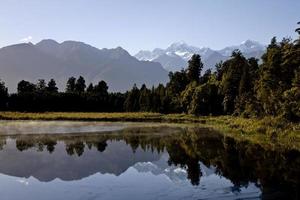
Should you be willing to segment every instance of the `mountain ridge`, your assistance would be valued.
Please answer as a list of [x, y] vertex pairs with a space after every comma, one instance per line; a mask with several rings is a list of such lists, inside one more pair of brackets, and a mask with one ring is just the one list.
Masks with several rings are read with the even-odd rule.
[[[168, 47], [164, 49], [156, 48], [152, 51], [146, 50], [142, 50], [133, 56], [140, 60], [144, 60], [155, 61], [161, 63], [164, 68], [169, 71], [177, 71], [187, 66], [187, 63], [193, 54], [197, 54], [201, 55], [202, 60], [204, 64], [204, 70], [214, 67], [216, 63], [229, 59], [233, 50], [238, 49], [248, 58], [253, 56], [259, 59], [264, 52], [266, 47], [258, 42], [251, 40], [247, 40], [238, 45], [229, 46], [219, 50], [215, 50], [208, 47], [198, 47], [186, 44], [185, 42], [177, 42], [173, 43]], [[165, 59], [160, 59], [163, 57]]]
[[0, 70], [1, 78], [6, 84], [10, 90], [14, 92], [19, 81], [24, 80], [35, 82], [39, 79], [47, 79], [53, 78], [57, 81], [60, 91], [64, 89], [67, 79], [72, 76], [78, 77], [80, 75], [86, 78], [86, 85], [90, 82], [96, 83], [101, 80], [107, 81], [110, 91], [119, 91], [123, 92], [129, 89], [135, 84], [139, 86], [144, 83], [149, 86], [156, 85], [160, 83], [166, 83], [168, 77], [168, 73], [159, 63], [146, 61], [140, 61], [129, 54], [126, 50], [121, 47], [110, 49], [105, 48], [99, 49], [83, 42], [73, 41], [67, 41], [60, 43], [50, 39], [46, 39], [35, 44], [29, 43], [23, 43], [7, 46], [0, 49]]

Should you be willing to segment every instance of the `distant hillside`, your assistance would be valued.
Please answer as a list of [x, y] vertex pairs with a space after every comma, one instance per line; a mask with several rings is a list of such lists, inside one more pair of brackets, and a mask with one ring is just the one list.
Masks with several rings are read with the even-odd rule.
[[0, 49], [0, 78], [4, 81], [11, 91], [16, 91], [17, 82], [24, 79], [35, 83], [39, 79], [47, 79], [54, 78], [57, 82], [60, 89], [63, 90], [68, 77], [81, 75], [85, 78], [87, 82], [97, 82], [104, 79], [108, 84], [110, 91], [124, 91], [132, 87], [135, 82], [138, 86], [144, 83], [149, 86], [167, 82], [168, 77], [168, 73], [158, 62], [140, 61], [132, 56], [125, 50], [120, 47], [113, 49], [101, 49], [101, 50], [81, 42], [69, 41], [59, 43], [53, 40], [43, 40], [35, 45], [30, 43], [19, 44], [5, 47]]

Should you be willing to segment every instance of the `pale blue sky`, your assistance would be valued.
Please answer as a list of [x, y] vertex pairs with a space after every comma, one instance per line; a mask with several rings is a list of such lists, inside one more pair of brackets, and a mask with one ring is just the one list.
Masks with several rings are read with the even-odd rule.
[[50, 38], [61, 42], [65, 40], [76, 40], [85, 42], [99, 48], [121, 46], [133, 54], [142, 49], [152, 49], [158, 47], [164, 48], [173, 42], [182, 41], [195, 46], [208, 46], [216, 50], [232, 44], [238, 44], [247, 39], [255, 40], [265, 44], [269, 42], [272, 36], [280, 38], [287, 36], [295, 37], [296, 22], [300, 20], [300, 0], [173, 0], [0, 0], [0, 47], [12, 44], [19, 43], [24, 37], [35, 43], [45, 38]]

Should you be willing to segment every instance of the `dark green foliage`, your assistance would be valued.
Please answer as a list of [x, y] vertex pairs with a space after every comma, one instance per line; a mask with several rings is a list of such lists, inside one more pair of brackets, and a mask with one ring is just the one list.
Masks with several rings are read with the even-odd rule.
[[202, 64], [200, 55], [194, 54], [190, 60], [189, 60], [188, 64], [187, 73], [187, 77], [190, 83], [194, 81], [199, 82], [201, 72], [203, 68], [203, 62]]
[[85, 80], [81, 75], [77, 80], [75, 84], [75, 92], [78, 93], [82, 93], [84, 92], [86, 87]]
[[[66, 92], [59, 92], [54, 79], [52, 79], [46, 84], [45, 80], [39, 80], [37, 84], [35, 84], [25, 81], [21, 81], [18, 85], [18, 94], [12, 94], [6, 98], [7, 100], [2, 104], [4, 108], [1, 107], [1, 110], [30, 111], [36, 112], [47, 111], [82, 111], [105, 112], [122, 112], [125, 98], [123, 94], [117, 93], [109, 93], [107, 84], [103, 81], [94, 86], [91, 83], [89, 87], [85, 92], [85, 83], [84, 79], [79, 77], [77, 81], [75, 77], [70, 77], [67, 83]], [[6, 99], [0, 97], [0, 104], [2, 99]]]
[[20, 94], [24, 93], [22, 94], [27, 93], [32, 93], [36, 91], [36, 86], [34, 84], [27, 81], [26, 81], [23, 80], [19, 82], [17, 88], [18, 93]]
[[107, 96], [108, 94], [108, 87], [105, 81], [101, 80], [103, 81], [101, 81], [96, 85], [94, 86], [93, 91], [95, 93], [100, 96]]
[[192, 82], [192, 84], [191, 82], [181, 94], [180, 99], [180, 101], [182, 109], [185, 113], [188, 113], [190, 109], [191, 105], [191, 102], [197, 86], [198, 84], [196, 82]]
[[94, 88], [93, 83], [90, 83], [87, 88], [86, 90], [88, 93], [92, 93], [94, 90]]
[[56, 83], [54, 79], [52, 79], [48, 82], [46, 90], [48, 91], [46, 92], [53, 93], [57, 93], [58, 92], [58, 88], [56, 87]]
[[204, 75], [200, 77], [200, 84], [204, 84], [207, 83], [212, 75], [211, 69], [207, 69], [209, 70], [206, 70], [204, 74], [202, 74]]
[[189, 113], [197, 115], [213, 115], [220, 114], [221, 110], [221, 101], [220, 97], [218, 93], [218, 87], [216, 84], [212, 83], [206, 83], [202, 85], [201, 85], [196, 88], [192, 98], [191, 105], [188, 111]]
[[8, 99], [8, 90], [6, 86], [5, 88], [5, 84], [4, 82], [0, 80], [0, 108], [1, 110], [5, 110], [6, 108], [6, 103]]
[[36, 92], [41, 93], [45, 93], [46, 91], [46, 86], [47, 88], [46, 83], [44, 79], [39, 79], [37, 84], [36, 85]]
[[[262, 106], [264, 114], [273, 116], [282, 115], [290, 119], [295, 117], [292, 116], [296, 114], [295, 113], [294, 109], [297, 109], [297, 94], [292, 91], [298, 90], [293, 86], [292, 81], [296, 79], [297, 72], [300, 67], [300, 47], [296, 45], [289, 39], [284, 39], [279, 43], [276, 42], [275, 38], [273, 38], [265, 53], [262, 58], [263, 62], [260, 69], [260, 77], [256, 87], [257, 87], [257, 97]], [[296, 98], [293, 101], [292, 96]]]
[[145, 84], [143, 84], [140, 90], [140, 95], [139, 99], [140, 111], [145, 111], [143, 112], [151, 111], [151, 91], [148, 89], [147, 88]]
[[283, 117], [291, 121], [300, 121], [300, 69], [297, 70], [299, 71], [295, 71], [295, 76], [292, 82], [292, 87], [284, 92], [283, 99], [284, 100], [281, 112]]
[[249, 90], [248, 85], [249, 67], [248, 63], [246, 59], [241, 53], [240, 51], [236, 50], [232, 53], [231, 59], [230, 59], [225, 62], [224, 63], [222, 67], [222, 73], [221, 86], [220, 88], [221, 92], [224, 96], [223, 104], [224, 112], [227, 114], [231, 114], [234, 112], [235, 104], [236, 99], [244, 92]]
[[280, 74], [282, 60], [281, 62], [282, 55], [280, 50], [280, 46], [276, 43], [276, 38], [273, 38], [270, 45], [268, 46], [267, 51], [262, 57], [263, 61], [263, 63], [260, 70], [260, 78], [257, 86], [258, 88], [257, 92], [258, 98], [262, 104], [264, 110], [267, 114], [274, 115], [276, 114], [278, 110], [277, 103], [283, 91], [279, 91], [278, 85], [280, 80], [281, 72]]
[[165, 87], [161, 84], [159, 84], [158, 87], [154, 88], [154, 86], [151, 91], [151, 111], [154, 112], [167, 112], [166, 99], [166, 91]]
[[70, 77], [67, 82], [66, 88], [66, 92], [68, 93], [72, 93], [76, 91], [75, 90], [76, 78], [74, 77]]
[[132, 90], [127, 93], [125, 102], [124, 103], [124, 107], [125, 111], [132, 112], [139, 111], [140, 109], [139, 101], [140, 97], [140, 91], [137, 87], [135, 83], [132, 89]]
[[170, 96], [177, 96], [185, 89], [189, 82], [186, 72], [183, 70], [181, 70], [181, 71], [173, 73], [174, 72], [170, 72], [169, 75], [169, 79], [171, 80], [167, 83], [167, 87], [168, 93]]
[[223, 73], [222, 70], [223, 66], [222, 68], [223, 64], [223, 61], [221, 61], [215, 65], [215, 71], [216, 79], [219, 81], [221, 81]]

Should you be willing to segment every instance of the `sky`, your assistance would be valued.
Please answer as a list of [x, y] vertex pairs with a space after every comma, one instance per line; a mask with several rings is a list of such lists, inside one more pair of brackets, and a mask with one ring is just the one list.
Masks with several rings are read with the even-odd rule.
[[151, 50], [158, 47], [165, 48], [174, 42], [183, 41], [188, 44], [200, 47], [209, 47], [213, 49], [220, 49], [227, 46], [238, 44], [248, 39], [254, 40], [267, 45], [272, 37], [276, 36], [280, 39], [289, 36], [295, 39], [296, 35], [294, 31], [300, 18], [300, 0], [172, 0], [42, 0], [0, 0], [0, 47], [23, 42], [29, 42], [36, 43], [43, 39], [54, 39], [60, 42], [67, 40], [82, 41], [98, 48], [114, 48], [120, 46], [134, 54], [141, 50]]

